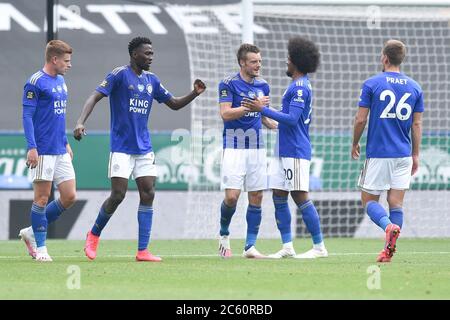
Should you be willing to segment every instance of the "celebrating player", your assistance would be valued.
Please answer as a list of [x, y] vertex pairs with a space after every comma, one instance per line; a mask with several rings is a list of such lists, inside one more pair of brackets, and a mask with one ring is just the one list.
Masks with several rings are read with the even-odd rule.
[[[65, 118], [68, 95], [67, 88], [63, 76], [71, 67], [72, 48], [66, 43], [60, 40], [52, 40], [47, 44], [45, 54], [46, 61], [43, 69], [32, 75], [25, 85], [23, 97], [23, 124], [27, 145], [27, 165], [32, 171], [34, 198], [31, 210], [31, 227], [21, 229], [19, 235], [26, 244], [29, 254], [38, 261], [53, 261], [47, 251], [46, 244], [47, 226], [56, 220], [63, 212], [74, 204], [76, 196], [75, 174], [72, 163], [73, 154], [65, 133]], [[47, 204], [54, 181], [57, 186], [61, 197]]]
[[136, 37], [129, 42], [128, 49], [131, 64], [115, 68], [101, 83], [86, 101], [81, 115], [74, 130], [74, 138], [80, 141], [85, 133], [85, 123], [97, 102], [106, 96], [110, 97], [111, 126], [110, 139], [111, 150], [107, 176], [111, 179], [111, 193], [101, 207], [93, 228], [88, 232], [84, 250], [87, 257], [92, 260], [96, 257], [100, 234], [107, 223], [125, 196], [130, 175], [135, 178], [140, 197], [140, 202], [137, 214], [139, 227], [137, 261], [161, 261], [161, 258], [151, 254], [147, 248], [149, 244], [153, 213], [153, 205], [155, 180], [157, 175], [154, 155], [147, 125], [152, 105], [153, 99], [165, 104], [173, 110], [179, 110], [188, 104], [206, 89], [205, 84], [200, 80], [195, 80], [192, 91], [188, 94], [179, 98], [174, 97], [165, 89], [156, 75], [148, 71], [152, 62], [153, 56], [152, 42], [146, 37]]
[[[421, 140], [422, 124], [422, 114], [424, 110], [422, 89], [414, 80], [400, 72], [400, 66], [406, 55], [406, 46], [398, 40], [388, 40], [382, 49], [381, 58], [383, 72], [366, 80], [362, 86], [358, 110], [355, 118], [352, 151], [352, 159], [358, 159], [360, 155], [360, 147], [359, 142], [370, 112], [366, 151], [366, 160], [360, 176], [358, 185], [361, 189], [362, 204], [372, 221], [386, 232], [385, 246], [377, 258], [377, 262], [390, 262], [396, 249], [396, 244], [403, 222], [403, 212], [402, 208], [405, 191], [409, 188], [411, 177], [417, 170], [419, 165], [419, 148]], [[387, 190], [387, 199], [389, 206], [389, 218], [386, 211], [378, 202], [383, 190]], [[412, 149], [411, 144], [410, 131], [412, 139]]]
[[276, 128], [276, 123], [264, 117], [259, 112], [252, 112], [248, 109], [240, 106], [242, 99], [248, 97], [268, 96], [270, 91], [268, 83], [259, 77], [261, 65], [261, 56], [259, 48], [250, 44], [242, 44], [237, 53], [237, 58], [240, 68], [239, 72], [221, 81], [219, 85], [219, 95], [220, 113], [224, 122], [223, 139], [223, 155], [221, 173], [221, 188], [225, 190], [225, 198], [221, 204], [220, 225], [219, 255], [225, 258], [231, 257], [231, 251], [229, 235], [229, 227], [242, 189], [248, 192], [248, 199], [249, 203], [246, 216], [247, 224], [247, 235], [243, 255], [247, 258], [265, 258], [255, 247], [257, 236], [261, 221], [261, 206], [263, 190], [267, 189], [267, 167], [266, 152], [261, 132], [262, 123], [269, 128]]
[[[311, 145], [309, 135], [309, 126], [311, 121], [312, 103], [312, 88], [307, 74], [315, 72], [319, 64], [320, 58], [319, 50], [312, 41], [299, 37], [289, 39], [288, 48], [287, 69], [286, 74], [292, 81], [283, 95], [281, 111], [276, 111], [267, 107], [268, 98], [244, 100], [242, 106], [261, 113], [262, 115], [278, 121], [278, 137], [276, 149], [279, 155], [271, 162], [269, 170], [269, 186], [273, 191], [273, 198], [277, 225], [280, 232], [283, 245], [282, 249], [268, 257], [275, 258], [293, 257], [298, 258], [315, 258], [328, 256], [323, 240], [318, 213], [312, 201], [308, 199], [310, 162], [311, 158]], [[305, 253], [296, 255], [292, 242], [291, 225], [291, 216], [288, 204], [288, 198], [289, 192], [301, 212], [303, 220], [312, 236], [313, 248]]]

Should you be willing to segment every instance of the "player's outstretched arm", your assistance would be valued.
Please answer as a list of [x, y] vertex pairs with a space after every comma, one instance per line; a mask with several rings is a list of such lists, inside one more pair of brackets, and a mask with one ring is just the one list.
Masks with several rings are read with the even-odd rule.
[[422, 133], [422, 113], [418, 112], [414, 112], [413, 115], [413, 123], [411, 128], [412, 146], [412, 155], [413, 163], [411, 175], [414, 175], [417, 171], [419, 167], [419, 150], [421, 141]]
[[354, 120], [353, 137], [352, 150], [351, 155], [354, 160], [358, 159], [360, 155], [360, 146], [359, 142], [367, 122], [367, 118], [369, 113], [369, 108], [359, 107], [356, 115]]
[[89, 97], [84, 104], [82, 112], [78, 120], [75, 128], [73, 132], [74, 138], [79, 141], [81, 140], [83, 135], [86, 135], [85, 127], [84, 125], [89, 116], [97, 103], [97, 102], [101, 100], [105, 95], [97, 91], [94, 91]]
[[206, 90], [206, 85], [200, 79], [196, 79], [194, 82], [194, 89], [188, 94], [184, 96], [180, 97], [174, 97], [170, 98], [167, 102], [164, 103], [171, 109], [174, 110], [178, 110], [186, 106], [187, 105]]
[[297, 107], [291, 107], [288, 114], [278, 111], [271, 109], [267, 106], [270, 101], [269, 97], [262, 97], [254, 99], [243, 98], [241, 105], [253, 111], [261, 112], [261, 115], [272, 119], [289, 126], [293, 126], [297, 125], [303, 111], [303, 108]]

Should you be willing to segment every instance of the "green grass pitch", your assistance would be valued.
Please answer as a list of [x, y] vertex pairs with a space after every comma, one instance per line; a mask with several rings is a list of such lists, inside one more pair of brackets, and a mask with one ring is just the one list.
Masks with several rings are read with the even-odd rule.
[[[331, 257], [314, 260], [285, 259], [281, 260], [250, 260], [241, 257], [243, 240], [232, 240], [233, 257], [225, 260], [216, 256], [217, 240], [156, 240], [151, 243], [151, 252], [164, 258], [162, 263], [138, 263], [134, 261], [136, 241], [106, 240], [100, 242], [97, 259], [91, 262], [83, 255], [83, 241], [49, 240], [47, 246], [54, 260], [50, 263], [39, 263], [31, 259], [26, 253], [24, 244], [20, 241], [1, 241], [0, 246], [0, 299], [169, 299], [173, 300], [192, 299], [272, 299], [277, 300], [306, 299], [450, 299], [450, 239], [398, 239], [398, 251], [390, 264], [377, 264], [375, 259], [383, 244], [382, 239], [325, 239]], [[280, 248], [279, 240], [258, 240], [257, 247], [262, 253], [273, 253]], [[295, 246], [298, 253], [310, 248], [310, 239], [296, 239]], [[380, 270], [373, 275], [367, 270]]]

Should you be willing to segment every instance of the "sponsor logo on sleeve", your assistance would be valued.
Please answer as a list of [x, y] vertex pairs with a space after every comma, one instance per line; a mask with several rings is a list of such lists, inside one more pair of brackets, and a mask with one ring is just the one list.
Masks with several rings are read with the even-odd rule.
[[107, 80], [103, 80], [99, 86], [105, 88], [108, 84]]
[[293, 101], [298, 102], [304, 102], [303, 97], [302, 99], [303, 93], [303, 91], [299, 89], [298, 91], [297, 89], [297, 97], [294, 98]]
[[226, 89], [222, 89], [221, 92], [221, 97], [227, 97], [228, 95], [228, 91]]
[[33, 99], [34, 97], [35, 96], [33, 91], [28, 91], [26, 95], [27, 99]]

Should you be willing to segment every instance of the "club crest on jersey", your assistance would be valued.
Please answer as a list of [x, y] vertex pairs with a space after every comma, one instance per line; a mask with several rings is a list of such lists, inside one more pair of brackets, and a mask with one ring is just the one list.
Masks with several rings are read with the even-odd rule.
[[34, 97], [34, 92], [30, 91], [28, 91], [26, 95], [27, 99], [33, 99]]
[[150, 96], [152, 93], [153, 89], [151, 84], [148, 84], [147, 87], [147, 92]]
[[248, 97], [252, 99], [254, 99], [256, 96], [254, 92], [250, 91], [248, 93]]
[[139, 92], [143, 92], [144, 88], [144, 85], [140, 84], [138, 84], [138, 88]]

